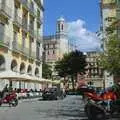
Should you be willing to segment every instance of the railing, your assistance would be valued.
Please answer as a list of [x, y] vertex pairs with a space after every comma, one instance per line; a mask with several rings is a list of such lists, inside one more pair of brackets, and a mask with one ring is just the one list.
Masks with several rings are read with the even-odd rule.
[[8, 35], [1, 33], [0, 34], [0, 46], [9, 47], [10, 43], [9, 40], [10, 42], [10, 37], [8, 37]]
[[18, 24], [22, 25], [22, 18], [20, 16], [16, 15], [14, 17], [14, 22]]
[[18, 41], [13, 41], [12, 44], [13, 47], [12, 47], [14, 51], [21, 53], [24, 55], [29, 56], [29, 48], [25, 47], [23, 47], [23, 45], [16, 42]]
[[10, 17], [11, 15], [11, 9], [3, 2], [1, 2], [0, 5], [0, 14], [4, 14], [5, 16]]
[[21, 51], [24, 55], [29, 56], [29, 48], [25, 47], [22, 46], [22, 47]]
[[33, 51], [30, 50], [29, 56], [35, 59], [36, 57], [36, 53], [37, 52]]
[[12, 46], [13, 50], [18, 51], [16, 52], [21, 52], [22, 48], [22, 45], [18, 43], [16, 43], [18, 42], [14, 40], [12, 43]]

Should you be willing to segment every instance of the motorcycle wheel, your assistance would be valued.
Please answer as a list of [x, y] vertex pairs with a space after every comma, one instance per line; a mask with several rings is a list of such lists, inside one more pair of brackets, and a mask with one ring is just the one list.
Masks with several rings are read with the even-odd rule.
[[2, 105], [1, 101], [0, 103], [0, 107]]
[[13, 99], [13, 100], [9, 102], [9, 106], [12, 107], [10, 106], [16, 107], [18, 104], [18, 99]]
[[11, 105], [15, 107], [18, 105], [18, 99], [14, 99], [14, 103]]
[[89, 116], [91, 120], [106, 120], [106, 116], [105, 111], [100, 107], [95, 106], [97, 105], [90, 105], [89, 108], [90, 106], [89, 111], [90, 115], [89, 113], [90, 116]]

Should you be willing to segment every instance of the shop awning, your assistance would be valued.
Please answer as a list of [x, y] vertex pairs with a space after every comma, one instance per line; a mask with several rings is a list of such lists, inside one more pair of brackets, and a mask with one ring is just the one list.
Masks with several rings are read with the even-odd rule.
[[19, 81], [30, 82], [43, 83], [49, 83], [58, 84], [61, 82], [56, 80], [57, 81], [53, 81], [51, 80], [38, 77], [32, 76], [25, 74], [21, 74], [17, 72], [9, 71], [3, 71], [5, 72], [0, 72], [0, 79], [5, 79], [15, 81]]
[[8, 71], [4, 71], [6, 72], [0, 72], [0, 79], [6, 79], [14, 81], [20, 81], [33, 82], [42, 82], [40, 78], [31, 76], [25, 74], [21, 74], [16, 72]]

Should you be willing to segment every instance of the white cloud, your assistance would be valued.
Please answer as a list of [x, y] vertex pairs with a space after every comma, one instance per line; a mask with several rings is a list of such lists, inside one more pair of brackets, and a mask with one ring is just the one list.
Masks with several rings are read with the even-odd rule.
[[78, 49], [82, 51], [92, 51], [97, 50], [97, 52], [100, 48], [100, 42], [95, 33], [90, 32], [90, 31], [85, 28], [85, 21], [84, 21], [80, 19], [72, 22], [70, 22], [68, 24], [68, 37], [70, 41], [70, 43]]

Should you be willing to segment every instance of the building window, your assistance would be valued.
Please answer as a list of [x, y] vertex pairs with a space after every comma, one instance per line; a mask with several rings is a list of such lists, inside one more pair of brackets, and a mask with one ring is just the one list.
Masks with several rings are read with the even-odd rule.
[[20, 73], [23, 74], [25, 73], [25, 65], [26, 64], [22, 63], [20, 65]]
[[49, 50], [47, 54], [49, 55]]
[[53, 49], [53, 54], [55, 54], [55, 51]]
[[61, 29], [63, 30], [64, 27], [62, 23]]
[[11, 63], [11, 70], [15, 72], [17, 72], [17, 64], [16, 60], [13, 60]]
[[5, 60], [4, 56], [0, 55], [0, 71], [3, 70], [5, 70]]
[[60, 31], [60, 24], [58, 24], [58, 31]]
[[0, 40], [2, 40], [4, 35], [4, 28], [5, 28], [4, 24], [0, 23]]
[[31, 56], [32, 48], [32, 43], [34, 42], [34, 38], [30, 37], [29, 46], [30, 54]]
[[36, 55], [39, 60], [40, 57], [40, 44], [41, 43], [37, 42]]
[[23, 32], [22, 35], [22, 48], [25, 48], [25, 45], [27, 34]]
[[14, 40], [13, 41], [17, 42], [17, 33], [18, 32], [14, 31]]
[[34, 31], [34, 18], [30, 17], [30, 31]]

